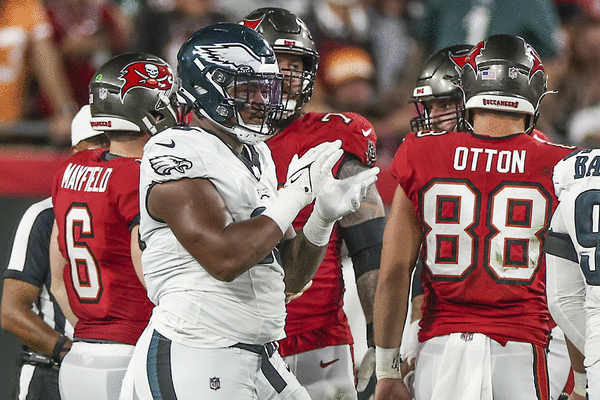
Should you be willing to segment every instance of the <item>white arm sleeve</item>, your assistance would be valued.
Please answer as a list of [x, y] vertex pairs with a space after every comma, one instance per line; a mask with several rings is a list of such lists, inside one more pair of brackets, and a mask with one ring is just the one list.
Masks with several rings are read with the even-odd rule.
[[[586, 337], [586, 328], [585, 281], [578, 263], [569, 260], [561, 257], [546, 253], [546, 286], [548, 305], [552, 317], [572, 343], [583, 353]], [[555, 232], [566, 232], [559, 206], [554, 213], [551, 224], [551, 230]]]
[[578, 264], [566, 259], [547, 254], [546, 256], [547, 270], [547, 288], [548, 306], [551, 314], [557, 325], [561, 328], [572, 343], [583, 353], [585, 341], [586, 316], [585, 299], [585, 283]]

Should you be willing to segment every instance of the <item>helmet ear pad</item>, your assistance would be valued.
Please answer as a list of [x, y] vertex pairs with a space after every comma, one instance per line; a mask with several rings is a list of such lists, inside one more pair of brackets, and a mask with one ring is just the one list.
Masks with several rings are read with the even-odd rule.
[[[191, 102], [194, 112], [199, 116], [207, 116], [219, 124], [224, 124], [231, 120], [235, 113], [233, 104], [226, 101], [226, 91], [224, 84], [227, 79], [225, 77], [225, 72], [207, 69], [202, 72], [203, 79], [196, 79], [194, 76], [187, 80], [185, 84], [180, 83], [178, 91], [182, 94], [188, 103]], [[182, 72], [186, 76], [181, 65], [178, 68], [178, 75], [182, 77]]]

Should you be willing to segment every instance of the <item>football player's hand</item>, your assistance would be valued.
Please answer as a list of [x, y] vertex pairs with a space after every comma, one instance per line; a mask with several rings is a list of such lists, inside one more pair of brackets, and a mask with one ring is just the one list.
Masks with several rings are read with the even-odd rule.
[[402, 379], [396, 379], [384, 378], [377, 381], [375, 393], [375, 400], [410, 400], [411, 398], [410, 394]]
[[574, 392], [573, 392], [569, 395], [568, 400], [586, 400], [586, 396], [584, 396], [577, 394]]
[[344, 153], [341, 149], [341, 139], [336, 141], [322, 143], [310, 149], [301, 157], [294, 155], [288, 167], [287, 179], [283, 189], [278, 191], [277, 199], [261, 214], [275, 221], [283, 233], [288, 230], [297, 214], [314, 200], [317, 193], [331, 174], [331, 169]]
[[356, 211], [360, 207], [360, 203], [365, 196], [370, 185], [377, 181], [378, 167], [366, 170], [347, 178], [340, 180], [334, 178], [330, 168], [325, 173], [322, 186], [316, 193], [316, 198], [314, 207], [312, 212], [303, 228], [303, 233], [308, 241], [317, 246], [325, 246], [328, 242], [335, 222], [347, 214]]
[[315, 207], [315, 211], [322, 220], [327, 223], [331, 223], [340, 219], [346, 215], [359, 209], [361, 202], [364, 198], [370, 185], [376, 181], [379, 167], [369, 169], [347, 178], [340, 180], [334, 178], [330, 170], [324, 184], [316, 194]]
[[[364, 355], [359, 369], [357, 375], [358, 380], [357, 385], [357, 392], [362, 393], [366, 390], [368, 386], [371, 379], [375, 379], [375, 364], [376, 366], [375, 348], [369, 347]], [[369, 398], [366, 393], [364, 398]]]
[[401, 372], [404, 383], [412, 397], [414, 393], [414, 384], [415, 362], [416, 361], [415, 356], [404, 361], [403, 362], [400, 367]]
[[284, 187], [296, 189], [299, 192], [303, 193], [306, 200], [306, 205], [310, 204], [314, 199], [316, 194], [320, 189], [331, 174], [331, 169], [344, 153], [341, 149], [341, 139], [336, 141], [322, 143], [310, 149], [301, 157], [294, 155], [288, 167], [287, 179]]

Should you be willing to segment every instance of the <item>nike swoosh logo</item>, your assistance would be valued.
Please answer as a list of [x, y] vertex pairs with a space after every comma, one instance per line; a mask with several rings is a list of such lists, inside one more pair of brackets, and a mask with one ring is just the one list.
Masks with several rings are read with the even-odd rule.
[[175, 143], [171, 138], [171, 142], [169, 143], [157, 143], [155, 144], [159, 145], [169, 148], [173, 148], [175, 147]]
[[340, 358], [336, 359], [335, 359], [329, 362], [325, 363], [321, 360], [320, 362], [320, 366], [321, 368], [325, 368], [334, 363], [338, 361], [339, 359]]
[[361, 129], [362, 133], [364, 137], [368, 137], [372, 131], [372, 128], [371, 128], [367, 130]]

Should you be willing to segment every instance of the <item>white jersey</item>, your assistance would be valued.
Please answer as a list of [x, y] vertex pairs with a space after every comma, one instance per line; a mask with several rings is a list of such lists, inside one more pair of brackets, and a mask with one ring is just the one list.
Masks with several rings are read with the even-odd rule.
[[[551, 226], [552, 233], [568, 234], [576, 254], [572, 254], [570, 259], [577, 262], [585, 279], [579, 279], [580, 285], [585, 286], [585, 301], [587, 316], [587, 321], [585, 325], [585, 347], [586, 365], [590, 365], [600, 360], [600, 149], [579, 151], [562, 160], [554, 167], [553, 178], [555, 191], [559, 200], [559, 204], [554, 214]], [[563, 292], [573, 289], [568, 284], [574, 280], [558, 279], [556, 284]], [[560, 245], [553, 249], [548, 249], [548, 253], [560, 256]]]
[[277, 195], [276, 172], [270, 151], [264, 143], [243, 148], [248, 158], [238, 155], [217, 136], [199, 128], [175, 127], [166, 130], [151, 138], [144, 148], [140, 178], [140, 236], [145, 245], [142, 255], [143, 270], [149, 298], [156, 304], [152, 319], [156, 330], [173, 341], [196, 347], [224, 347], [237, 343], [262, 344], [282, 338], [285, 319], [284, 271], [274, 251], [261, 262], [230, 282], [219, 281], [211, 276], [180, 244], [166, 223], [154, 219], [149, 215], [146, 205], [146, 197], [154, 184], [186, 178], [201, 178], [210, 180], [221, 195], [234, 221], [246, 220], [258, 215], [273, 202]]

